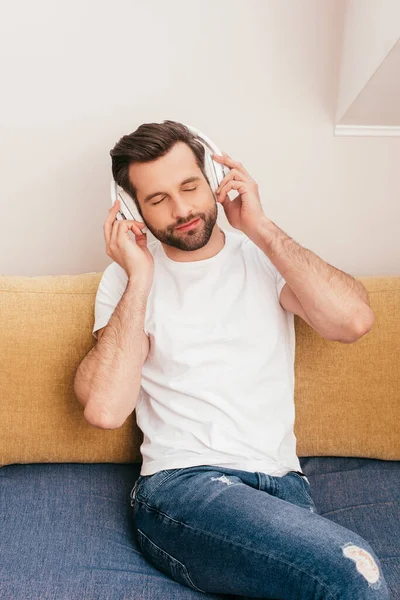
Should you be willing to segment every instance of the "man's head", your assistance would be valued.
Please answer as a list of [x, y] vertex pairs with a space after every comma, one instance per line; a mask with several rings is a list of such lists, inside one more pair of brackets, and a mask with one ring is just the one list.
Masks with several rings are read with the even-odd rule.
[[[218, 215], [218, 207], [210, 187], [205, 171], [205, 151], [203, 146], [186, 126], [178, 122], [166, 120], [162, 123], [146, 123], [139, 126], [133, 133], [123, 136], [110, 152], [112, 159], [112, 171], [114, 179], [133, 199], [144, 223], [155, 237], [163, 243], [181, 250], [190, 251], [196, 250], [206, 245], [212, 234]], [[185, 231], [176, 228], [197, 218], [201, 218], [195, 228]]]

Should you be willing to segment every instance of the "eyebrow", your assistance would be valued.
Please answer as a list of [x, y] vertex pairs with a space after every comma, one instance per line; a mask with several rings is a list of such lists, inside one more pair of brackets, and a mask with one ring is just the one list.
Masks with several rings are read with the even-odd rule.
[[[144, 203], [148, 202], [153, 198], [157, 196], [162, 194], [166, 194], [167, 196], [167, 192], [163, 192], [158, 191], [160, 192], [155, 192], [151, 194], [146, 196], [144, 199]], [[199, 181], [202, 179], [198, 176], [193, 176], [187, 178], [181, 182], [181, 186], [187, 183], [189, 183], [195, 181]]]

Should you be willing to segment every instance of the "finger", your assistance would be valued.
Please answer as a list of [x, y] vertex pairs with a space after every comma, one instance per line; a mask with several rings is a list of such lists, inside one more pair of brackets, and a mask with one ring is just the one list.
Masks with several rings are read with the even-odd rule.
[[250, 178], [251, 178], [250, 174], [247, 171], [242, 164], [242, 163], [233, 159], [228, 155], [224, 152], [223, 152], [222, 156], [217, 154], [212, 154], [212, 157], [216, 159], [219, 162], [221, 162], [231, 168], [235, 168]]
[[[145, 235], [141, 230], [138, 224], [138, 222], [131, 220], [124, 220], [120, 221], [116, 221], [118, 229], [122, 232], [122, 235], [128, 232], [128, 231], [132, 231], [135, 235], [136, 236], [141, 236]], [[119, 236], [119, 232], [118, 230], [118, 234]]]
[[142, 234], [142, 235], [136, 237], [136, 244], [143, 249], [146, 248], [147, 248], [147, 238], [146, 234]]
[[110, 246], [115, 247], [119, 246], [123, 240], [123, 236], [125, 236], [130, 229], [133, 232], [135, 236], [143, 236], [140, 230], [133, 221], [121, 220], [115, 220], [112, 229], [110, 241]]
[[[145, 223], [136, 219], [125, 219], [125, 218], [123, 219], [125, 223], [131, 222], [136, 224], [139, 228], [143, 228], [146, 227]], [[117, 213], [120, 207], [120, 202], [121, 201], [117, 200], [118, 204], [118, 207], [116, 211]]]
[[145, 233], [141, 231], [141, 228], [145, 227], [145, 224], [137, 221], [129, 220], [122, 221], [130, 231], [131, 230], [135, 235], [139, 237], [141, 236], [142, 237], [146, 235]]
[[144, 229], [142, 228], [146, 227], [145, 223], [137, 220], [131, 220], [128, 222], [131, 222], [135, 224], [139, 229]]
[[225, 183], [231, 179], [238, 180], [246, 181], [250, 181], [252, 179], [245, 177], [243, 173], [242, 173], [235, 168], [230, 170], [228, 174], [224, 177], [217, 189], [216, 192], [219, 193], [219, 192], [225, 184]]
[[109, 210], [109, 214], [115, 213], [115, 214], [119, 211], [120, 207], [120, 199], [119, 201], [118, 197], [112, 206]]
[[112, 228], [110, 238], [110, 243], [109, 241], [110, 248], [113, 247], [113, 248], [116, 247], [117, 243], [117, 236], [119, 220], [115, 220], [112, 226]]
[[231, 179], [231, 180], [226, 183], [221, 190], [218, 196], [218, 201], [223, 204], [224, 202], [227, 198], [227, 193], [232, 189], [239, 191], [239, 193], [244, 193], [246, 189], [242, 189], [246, 182]]
[[[106, 246], [108, 250], [112, 248], [116, 248], [121, 241], [123, 236], [131, 229], [136, 237], [143, 237], [144, 235], [136, 225], [133, 221], [121, 220], [116, 219], [112, 225], [111, 234], [110, 232], [109, 241]], [[120, 231], [122, 232], [120, 235]]]
[[116, 242], [119, 246], [123, 244], [123, 239], [129, 230], [133, 232], [135, 236], [135, 240], [136, 244], [141, 245], [147, 245], [147, 238], [145, 233], [142, 233], [136, 223], [131, 220], [125, 221], [120, 223], [119, 227], [117, 228], [116, 237]]
[[116, 216], [118, 212], [120, 207], [120, 202], [118, 198], [108, 212], [108, 215], [104, 223], [103, 230], [106, 243], [107, 245], [110, 240], [112, 229], [113, 224], [116, 219]]

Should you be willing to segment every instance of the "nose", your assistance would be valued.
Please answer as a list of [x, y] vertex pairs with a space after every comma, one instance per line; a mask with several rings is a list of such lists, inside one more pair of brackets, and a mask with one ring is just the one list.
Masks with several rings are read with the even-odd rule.
[[172, 199], [172, 215], [174, 219], [178, 226], [187, 223], [194, 218], [192, 206], [188, 202], [187, 197], [185, 200], [183, 196], [178, 195]]

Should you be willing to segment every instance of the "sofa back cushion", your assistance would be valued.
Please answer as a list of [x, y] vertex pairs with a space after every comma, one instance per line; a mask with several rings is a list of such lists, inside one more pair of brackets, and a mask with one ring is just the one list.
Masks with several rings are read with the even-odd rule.
[[[83, 417], [83, 407], [75, 397], [73, 389], [74, 376], [81, 361], [93, 346], [94, 301], [102, 273], [93, 272], [78, 275], [25, 277], [21, 276], [0, 276], [1, 338], [0, 343], [1, 379], [0, 429], [0, 466], [15, 463], [74, 462], [101, 462], [124, 463], [141, 462], [140, 448], [142, 433], [136, 425], [135, 411], [118, 430], [105, 430], [91, 426]], [[297, 456], [349, 456], [400, 460], [399, 409], [400, 371], [398, 359], [400, 351], [400, 276], [358, 278], [367, 288], [375, 318], [373, 329], [354, 344], [344, 344], [325, 340], [296, 315], [295, 395]]]

